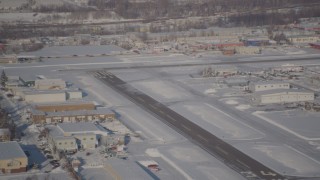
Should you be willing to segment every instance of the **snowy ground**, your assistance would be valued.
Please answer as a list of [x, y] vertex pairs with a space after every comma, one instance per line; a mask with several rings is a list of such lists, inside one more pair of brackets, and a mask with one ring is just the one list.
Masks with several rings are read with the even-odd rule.
[[253, 114], [268, 122], [300, 138], [302, 138], [306, 140], [320, 140], [319, 124], [320, 114], [316, 112], [310, 112], [299, 110], [286, 110], [288, 111], [268, 112], [256, 112]]
[[251, 127], [243, 123], [236, 118], [231, 116], [211, 105], [206, 103], [192, 102], [187, 103], [181, 103], [171, 106], [170, 108], [182, 115], [193, 122], [199, 125], [203, 128], [217, 136], [223, 139], [238, 140], [246, 140], [259, 139], [264, 137], [264, 135], [258, 131]]
[[248, 144], [245, 143], [237, 145], [237, 148], [249, 154], [254, 158], [261, 162], [267, 166], [270, 167], [276, 171], [282, 173], [286, 175], [294, 176], [315, 177], [320, 177], [320, 162], [309, 157], [296, 150], [292, 147], [286, 145], [268, 144], [264, 143]]
[[145, 93], [158, 101], [163, 102], [181, 101], [183, 100], [192, 99], [193, 97], [189, 92], [174, 84], [170, 82], [161, 80], [149, 80], [147, 81], [143, 81], [131, 83], [134, 87]]

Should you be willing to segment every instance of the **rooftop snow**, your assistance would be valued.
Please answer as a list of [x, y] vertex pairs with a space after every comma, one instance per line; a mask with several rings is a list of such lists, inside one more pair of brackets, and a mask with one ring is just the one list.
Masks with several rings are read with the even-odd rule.
[[100, 131], [93, 123], [89, 122], [80, 122], [76, 123], [62, 123], [57, 125], [62, 131], [67, 132], [76, 132], [93, 131]]
[[16, 158], [27, 158], [27, 157], [23, 151], [18, 143], [14, 141], [10, 141], [12, 142], [0, 142], [0, 159], [2, 160]]

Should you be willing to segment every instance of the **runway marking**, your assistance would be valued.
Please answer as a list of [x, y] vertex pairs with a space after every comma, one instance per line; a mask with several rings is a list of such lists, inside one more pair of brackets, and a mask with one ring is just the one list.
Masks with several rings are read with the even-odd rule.
[[236, 161], [238, 162], [249, 169], [249, 166], [244, 163], [241, 161], [237, 159]]
[[201, 139], [207, 142], [209, 142], [207, 139], [198, 134], [197, 136]]
[[226, 155], [228, 155], [228, 152], [227, 152], [220, 147], [218, 146], [216, 146], [216, 150], [217, 149], [221, 152]]
[[265, 176], [276, 176], [276, 174], [271, 172], [269, 172], [265, 173], [264, 171], [260, 171], [261, 174]]
[[246, 177], [248, 178], [252, 178], [259, 177], [257, 175], [250, 171], [245, 171], [240, 173], [242, 174]]
[[138, 99], [143, 102], [145, 102], [144, 99], [143, 99], [139, 97], [135, 97]]
[[177, 121], [169, 115], [167, 115], [167, 117], [174, 121]]
[[188, 127], [182, 124], [180, 125], [185, 129], [189, 131], [190, 131], [192, 130]]
[[159, 110], [160, 113], [165, 114], [162, 110]]
[[149, 106], [156, 110], [158, 109], [158, 108], [151, 104], [149, 104]]

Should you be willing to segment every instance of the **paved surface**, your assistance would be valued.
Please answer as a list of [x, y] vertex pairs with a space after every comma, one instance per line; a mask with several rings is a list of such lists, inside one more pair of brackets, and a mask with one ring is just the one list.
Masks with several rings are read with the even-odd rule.
[[[251, 64], [268, 63], [272, 63], [276, 62], [277, 63], [282, 62], [309, 61], [318, 60], [320, 57], [300, 57], [296, 58], [290, 57], [292, 58], [284, 59], [279, 58], [281, 59], [275, 58], [276, 59], [255, 60], [227, 60], [219, 62], [199, 62], [201, 63], [196, 62], [180, 64], [165, 64], [161, 65], [157, 64], [156, 65], [152, 64], [144, 64], [140, 62], [129, 64], [130, 63], [124, 65], [123, 67], [123, 63], [117, 64], [121, 66], [117, 66], [107, 67], [95, 68], [91, 68], [91, 71], [97, 71], [106, 70], [111, 69], [109, 70], [122, 69], [128, 69], [132, 68], [137, 69], [154, 68], [175, 67], [183, 67], [198, 66], [219, 65], [225, 65], [246, 64]], [[60, 69], [57, 71], [80, 71], [87, 70], [90, 68], [86, 67], [85, 68], [67, 69]], [[100, 65], [102, 66], [107, 65], [107, 63], [103, 64]], [[88, 64], [77, 64], [80, 65], [90, 65]], [[70, 66], [73, 65], [78, 65], [76, 64], [69, 64]], [[53, 66], [59, 66], [57, 65], [50, 65]]]
[[238, 172], [248, 179], [282, 180], [289, 179], [284, 176], [272, 170], [225, 142], [215, 136], [167, 107], [154, 99], [131, 86], [107, 71], [95, 71], [97, 72], [92, 72], [95, 77], [99, 79], [104, 83], [128, 98], [132, 101], [157, 117], [162, 121], [186, 137], [191, 141], [198, 145], [209, 153], [222, 161], [231, 168]]

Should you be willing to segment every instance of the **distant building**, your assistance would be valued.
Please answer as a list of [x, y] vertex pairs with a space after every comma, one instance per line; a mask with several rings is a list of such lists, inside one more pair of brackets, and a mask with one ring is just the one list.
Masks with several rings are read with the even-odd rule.
[[65, 89], [66, 87], [66, 82], [64, 80], [60, 79], [39, 79], [35, 81], [35, 85], [34, 88], [41, 90], [49, 90], [56, 89], [54, 90], [60, 89], [58, 90]]
[[320, 36], [318, 35], [296, 35], [294, 36], [290, 36], [288, 37], [289, 41], [296, 44], [297, 42], [297, 44], [302, 43], [302, 44], [307, 43], [315, 43], [319, 41], [320, 40]]
[[18, 143], [14, 141], [10, 141], [12, 142], [0, 142], [0, 169], [2, 173], [13, 173], [26, 172], [28, 163], [28, 159], [24, 152]]
[[253, 96], [253, 101], [257, 103], [258, 104], [264, 104], [283, 103], [301, 102], [308, 101], [313, 101], [314, 99], [314, 93], [312, 92], [310, 92], [295, 90], [275, 89], [277, 90], [271, 90], [265, 91], [255, 92]]
[[243, 46], [241, 47], [236, 47], [235, 49], [236, 53], [241, 54], [248, 55], [259, 54], [261, 53], [261, 49], [259, 47], [253, 46]]
[[7, 64], [17, 63], [17, 57], [15, 56], [0, 56], [0, 63]]
[[253, 92], [263, 91], [279, 89], [290, 89], [290, 84], [286, 82], [272, 81], [266, 81], [262, 82], [254, 82], [249, 84], [249, 90], [251, 90]]

